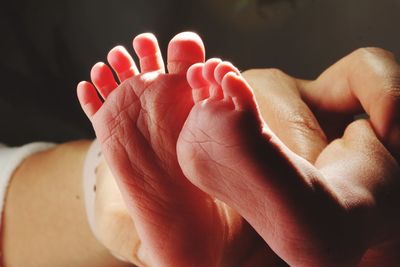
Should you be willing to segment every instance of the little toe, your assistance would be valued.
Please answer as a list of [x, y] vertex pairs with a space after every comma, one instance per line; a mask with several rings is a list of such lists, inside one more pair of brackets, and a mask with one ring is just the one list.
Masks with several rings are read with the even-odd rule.
[[192, 32], [185, 32], [177, 34], [174, 38], [171, 39], [168, 48], [168, 59], [167, 66], [169, 73], [174, 74], [185, 74], [189, 67], [195, 63], [204, 62], [205, 58], [205, 50], [204, 45], [200, 37], [196, 34]]
[[232, 71], [227, 73], [222, 79], [221, 85], [225, 95], [231, 97], [234, 103], [237, 110], [245, 110], [255, 112], [257, 112], [257, 106], [253, 92], [251, 88], [240, 74], [239, 75], [235, 72]]
[[188, 69], [187, 74], [187, 80], [189, 84], [192, 89], [192, 93], [193, 99], [195, 103], [199, 102], [209, 97], [209, 83], [208, 81], [204, 79], [203, 73], [204, 63], [198, 63], [193, 65]]
[[135, 37], [133, 41], [133, 46], [135, 51], [139, 58], [141, 71], [143, 73], [155, 71], [165, 72], [164, 64], [158, 42], [156, 38], [153, 34], [149, 33], [144, 33]]
[[91, 70], [90, 76], [93, 83], [96, 87], [97, 89], [104, 99], [108, 98], [107, 97], [118, 85], [116, 81], [110, 68], [105, 64], [101, 62], [95, 64]]
[[203, 75], [206, 80], [209, 81], [210, 85], [209, 89], [210, 91], [210, 98], [214, 100], [220, 100], [224, 98], [223, 92], [221, 88], [219, 83], [215, 80], [215, 76], [214, 74], [215, 70], [220, 63], [223, 62], [219, 59], [217, 58], [208, 59], [203, 70]]
[[227, 73], [232, 72], [237, 73], [235, 74], [240, 75], [240, 71], [231, 63], [227, 61], [223, 61], [215, 68], [214, 73], [214, 78], [218, 84], [221, 84], [224, 77]]
[[109, 63], [114, 70], [118, 77], [120, 81], [121, 82], [133, 76], [138, 74], [139, 72], [134, 61], [131, 56], [126, 49], [122, 46], [117, 46], [110, 50], [107, 57]]
[[100, 108], [102, 104], [102, 103], [96, 91], [96, 88], [90, 83], [85, 81], [78, 83], [77, 90], [77, 94], [80, 104], [86, 115], [90, 120], [93, 116]]

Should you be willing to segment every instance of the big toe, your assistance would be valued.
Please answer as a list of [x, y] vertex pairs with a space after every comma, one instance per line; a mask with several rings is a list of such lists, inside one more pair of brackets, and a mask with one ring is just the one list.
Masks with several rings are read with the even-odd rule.
[[234, 72], [229, 72], [223, 76], [221, 84], [225, 96], [231, 97], [234, 103], [237, 110], [244, 110], [253, 112], [258, 113], [257, 108], [257, 104], [253, 92], [251, 88], [244, 79], [241, 75]]
[[205, 58], [205, 50], [204, 45], [200, 37], [196, 33], [190, 32], [183, 32], [178, 34], [173, 38], [171, 40], [168, 47], [168, 61], [167, 66], [169, 73], [174, 74], [185, 74], [189, 67], [195, 63], [204, 62]]

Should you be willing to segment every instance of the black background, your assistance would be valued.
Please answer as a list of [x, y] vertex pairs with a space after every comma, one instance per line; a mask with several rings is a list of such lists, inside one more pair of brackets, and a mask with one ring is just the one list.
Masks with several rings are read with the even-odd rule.
[[12, 145], [18, 145], [33, 141], [53, 141], [60, 142], [94, 136], [89, 123], [78, 105], [75, 90], [78, 81], [88, 79], [91, 66], [98, 61], [105, 60], [108, 50], [119, 44], [125, 45], [131, 52], [131, 40], [137, 34], [150, 31], [156, 34], [164, 52], [170, 38], [180, 31], [191, 30], [198, 32], [205, 42], [208, 57], [217, 56], [231, 61], [242, 69], [276, 67], [294, 76], [311, 79], [337, 60], [359, 47], [378, 46], [392, 51], [398, 56], [400, 52], [400, 0], [208, 0], [197, 1], [151, 0], [142, 1], [128, 0], [64, 0], [16, 0], [10, 1], [0, 0], [0, 142]]

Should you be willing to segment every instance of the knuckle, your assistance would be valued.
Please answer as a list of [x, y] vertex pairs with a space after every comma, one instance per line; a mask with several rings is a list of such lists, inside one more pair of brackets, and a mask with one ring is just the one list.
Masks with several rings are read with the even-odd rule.
[[264, 70], [265, 69], [249, 69], [242, 72], [243, 75], [247, 75], [252, 76], [261, 74]]
[[381, 59], [386, 58], [394, 58], [394, 54], [390, 51], [379, 47], [362, 47], [364, 48], [360, 48], [355, 51], [355, 55], [362, 58], [370, 58], [371, 56], [375, 58]]
[[262, 75], [263, 75], [263, 70], [261, 69], [250, 69], [241, 73], [242, 76], [249, 82], [255, 79], [256, 79]]
[[384, 79], [382, 98], [385, 99], [390, 99], [390, 101], [393, 101], [396, 105], [400, 105], [400, 70], [398, 71], [390, 74], [386, 77]]
[[285, 74], [282, 70], [275, 68], [270, 68], [263, 70], [265, 71], [265, 75], [271, 78], [280, 78], [284, 76], [286, 77], [287, 76], [286, 73]]
[[377, 47], [364, 47], [366, 48], [361, 48], [355, 51], [356, 62], [367, 67], [369, 73], [372, 74], [379, 83], [383, 90], [382, 97], [388, 97], [396, 99], [400, 98], [400, 67], [395, 58], [393, 53], [387, 50]]
[[269, 92], [286, 91], [296, 91], [297, 89], [296, 79], [293, 78], [281, 70], [276, 68], [268, 68], [264, 69], [255, 69], [244, 72], [242, 76], [246, 79], [256, 92], [261, 90], [265, 90]]
[[398, 105], [400, 105], [400, 77], [399, 77], [395, 80], [397, 81], [390, 82], [385, 91], [383, 96], [390, 99], [396, 103]]
[[246, 77], [262, 76], [266, 78], [278, 78], [284, 76], [288, 76], [282, 70], [275, 68], [267, 68], [263, 69], [252, 69], [244, 71], [242, 74], [244, 77], [248, 76]]
[[282, 75], [283, 73], [284, 72], [277, 68], [268, 68], [264, 70], [271, 75], [276, 76]]
[[386, 50], [381, 48], [375, 47], [364, 47], [366, 48], [361, 48], [355, 51], [353, 55], [354, 62], [359, 65], [364, 66], [368, 69], [368, 72], [370, 72], [378, 77], [386, 79], [389, 76], [393, 76], [393, 73], [399, 72], [398, 65], [392, 52]]
[[296, 112], [289, 115], [288, 116], [286, 120], [289, 128], [299, 132], [302, 134], [307, 135], [305, 136], [310, 135], [310, 133], [314, 136], [316, 135], [321, 137], [322, 133], [317, 121], [307, 114], [301, 114], [297, 112]]

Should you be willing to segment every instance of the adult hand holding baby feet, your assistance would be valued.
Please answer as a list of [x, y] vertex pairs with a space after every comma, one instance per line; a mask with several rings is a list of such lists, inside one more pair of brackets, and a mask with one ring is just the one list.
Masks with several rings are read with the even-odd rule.
[[[372, 121], [360, 120], [349, 123], [342, 136], [329, 143], [327, 137], [336, 133], [320, 126], [310, 110], [303, 119], [312, 129], [309, 141], [314, 139], [315, 143], [303, 158], [288, 148], [262, 120], [251, 88], [229, 63], [210, 60], [216, 62], [211, 69], [210, 63], [193, 65], [187, 75], [196, 102], [189, 115], [178, 140], [178, 159], [185, 175], [202, 190], [223, 201], [244, 216], [275, 252], [291, 266], [356, 266], [367, 249], [384, 241], [396, 240], [399, 231], [397, 226], [400, 220], [397, 210], [400, 203], [399, 165], [375, 135], [373, 127], [382, 122], [375, 119], [379, 109], [371, 112]], [[350, 76], [354, 85], [357, 80], [360, 87], [360, 77], [354, 78], [354, 68], [347, 76], [341, 75], [332, 80], [332, 73], [325, 74], [313, 84], [330, 79], [331, 83], [322, 88], [346, 91], [338, 88]], [[351, 99], [339, 116], [336, 109], [331, 111], [343, 122], [360, 109], [360, 103]], [[298, 89], [301, 82], [291, 79], [292, 89]], [[341, 70], [346, 69], [347, 60], [334, 67]], [[351, 94], [342, 94], [343, 98], [355, 97]], [[339, 131], [345, 125], [341, 122], [337, 127]], [[300, 100], [300, 89], [294, 95]], [[328, 104], [326, 99], [318, 104]], [[337, 96], [331, 100], [339, 101]], [[274, 115], [279, 115], [278, 108]], [[360, 101], [365, 104], [365, 98]]]
[[[111, 71], [107, 65], [99, 63], [94, 66], [91, 73], [92, 83], [83, 82], [78, 85], [78, 97], [85, 112], [92, 123], [109, 167], [116, 178], [139, 237], [140, 245], [131, 253], [135, 253], [144, 266], [231, 266], [252, 260], [252, 253], [256, 253], [257, 261], [265, 263], [264, 257], [269, 260], [271, 254], [267, 246], [239, 215], [194, 186], [185, 178], [177, 161], [176, 144], [181, 129], [193, 105], [192, 92], [186, 80], [186, 72], [190, 65], [204, 61], [205, 54], [203, 44], [199, 37], [192, 33], [180, 33], [171, 40], [168, 50], [168, 74], [165, 73], [163, 60], [155, 37], [151, 34], [141, 34], [134, 39], [133, 45], [140, 62], [141, 73], [136, 67], [134, 61], [124, 48], [118, 47], [111, 50], [108, 56], [108, 61], [120, 80], [120, 85], [116, 82]], [[104, 99], [104, 104], [98, 96], [96, 89]]]
[[[396, 176], [398, 166], [377, 139], [367, 122], [356, 122], [349, 126], [344, 137], [328, 146], [325, 135], [311, 111], [300, 104], [302, 112], [293, 122], [291, 115], [279, 125], [268, 122], [280, 139], [297, 154], [291, 153], [269, 129], [260, 134], [260, 121], [248, 86], [230, 72], [239, 73], [231, 65], [214, 59], [201, 66], [192, 67], [188, 78], [193, 88], [193, 97], [197, 103], [192, 111], [181, 137], [189, 133], [189, 138], [181, 138], [180, 145], [182, 166], [193, 182], [212, 195], [219, 197], [240, 211], [245, 216], [281, 257], [294, 266], [337, 266], [355, 263], [367, 246], [383, 239], [382, 225], [393, 225], [392, 209], [399, 202], [395, 198], [389, 206], [386, 187], [393, 186], [393, 191], [398, 190]], [[127, 52], [118, 46], [110, 52], [109, 61], [123, 83], [118, 87], [109, 69], [103, 64], [96, 65], [92, 72], [92, 80], [105, 99], [104, 104], [98, 99], [94, 87], [88, 83], [80, 83], [78, 92], [83, 108], [95, 126], [97, 135], [102, 134], [110, 165], [119, 182], [142, 243], [139, 247], [140, 259], [148, 266], [244, 266], [247, 258], [248, 266], [268, 266], [271, 254], [237, 214], [220, 202], [197, 190], [181, 180], [182, 175], [178, 168], [164, 166], [176, 166], [176, 159], [159, 156], [176, 142], [178, 130], [174, 126], [175, 121], [161, 120], [174, 112], [160, 112], [160, 107], [173, 106], [177, 118], [186, 111], [177, 101], [191, 98], [169, 98], [171, 91], [181, 96], [185, 95], [174, 82], [168, 83], [168, 79], [180, 82], [188, 66], [196, 61], [196, 51], [203, 50], [198, 38], [186, 34], [175, 37], [171, 42], [169, 52], [169, 74], [163, 74], [162, 61], [154, 37], [147, 35], [138, 36], [134, 46], [140, 59], [143, 75], [139, 73]], [[272, 116], [294, 112], [299, 104], [286, 94], [282, 101], [258, 98]], [[281, 76], [276, 88], [296, 91], [300, 81]], [[231, 142], [240, 144], [249, 133], [254, 133], [250, 142], [245, 141], [247, 154], [238, 146], [227, 147], [236, 153], [231, 155], [220, 149]], [[206, 141], [199, 154], [195, 154], [196, 161], [185, 160], [185, 156], [191, 156], [198, 152], [198, 146], [187, 144], [187, 139], [203, 144], [205, 137]], [[225, 76], [237, 79], [230, 87], [220, 83]], [[215, 154], [232, 171], [219, 173], [224, 166], [212, 158]], [[150, 53], [140, 52], [142, 37], [147, 43]], [[208, 106], [215, 110], [214, 116], [206, 117]], [[210, 140], [219, 137], [223, 136], [217, 147]], [[189, 99], [187, 103], [186, 117], [193, 104]], [[349, 113], [341, 116], [332, 117], [347, 121]], [[160, 139], [159, 132], [174, 138]], [[330, 84], [341, 84], [341, 79], [337, 77]], [[135, 130], [145, 137], [136, 139]], [[239, 175], [235, 173], [239, 164], [242, 168]], [[199, 121], [193, 120], [193, 114], [198, 114]], [[232, 160], [240, 159], [236, 164], [232, 167]], [[308, 96], [312, 101], [317, 92]], [[267, 180], [279, 176], [284, 179]], [[387, 232], [393, 232], [393, 227], [388, 227]], [[165, 129], [170, 130], [171, 135], [165, 134]], [[298, 155], [313, 163], [314, 167]], [[313, 84], [323, 83], [323, 78]], [[148, 150], [140, 147], [146, 143]], [[198, 112], [201, 105], [205, 112]], [[153, 127], [161, 124], [166, 128]], [[301, 126], [312, 126], [311, 130]], [[147, 156], [153, 153], [158, 157]], [[340, 181], [339, 176], [347, 177]], [[188, 89], [188, 84], [181, 87]], [[250, 125], [246, 130], [243, 125]], [[193, 213], [193, 206], [198, 212]], [[359, 223], [364, 219], [367, 223]]]

